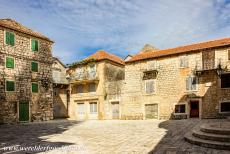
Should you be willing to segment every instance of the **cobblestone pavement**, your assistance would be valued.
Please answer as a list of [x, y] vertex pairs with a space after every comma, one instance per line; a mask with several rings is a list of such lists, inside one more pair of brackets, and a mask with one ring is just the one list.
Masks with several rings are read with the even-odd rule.
[[[101, 154], [144, 154], [148, 153], [165, 154], [226, 154], [230, 152], [200, 147], [191, 144], [184, 141], [184, 134], [192, 129], [192, 128], [197, 127], [202, 123], [206, 123], [218, 120], [209, 120], [189, 119], [187, 120], [146, 120], [126, 121], [120, 120], [90, 121], [82, 122], [62, 120], [57, 120], [39, 123], [32, 123], [13, 125], [0, 125], [0, 153], [23, 153], [21, 154], [30, 153], [39, 153], [33, 150], [40, 150], [40, 153], [67, 154], [79, 154], [83, 153], [90, 154], [96, 153]], [[25, 151], [18, 152], [16, 148], [29, 148]], [[60, 149], [51, 149], [56, 147]], [[50, 151], [45, 152], [46, 150]], [[31, 149], [36, 148], [38, 149]]]

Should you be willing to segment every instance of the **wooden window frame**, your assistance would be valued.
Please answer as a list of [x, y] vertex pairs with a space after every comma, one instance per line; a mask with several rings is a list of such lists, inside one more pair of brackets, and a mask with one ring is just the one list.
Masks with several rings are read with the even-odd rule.
[[[4, 44], [8, 46], [13, 46], [11, 47], [15, 46], [16, 42], [16, 38], [15, 35], [16, 37], [15, 32], [8, 30], [4, 30]], [[8, 32], [14, 34], [14, 44], [13, 45], [9, 44], [6, 43], [6, 33]]]
[[[90, 105], [89, 110], [90, 108], [90, 114], [97, 114], [98, 112], [98, 103], [96, 102], [89, 102], [89, 107]], [[94, 105], [93, 109], [95, 110], [96, 109], [96, 112], [91, 112], [91, 104], [96, 104], [96, 108], [95, 107]]]
[[[31, 71], [35, 73], [39, 72], [39, 63], [35, 61], [31, 61]], [[32, 68], [32, 63], [37, 63], [38, 67], [37, 71], [33, 71]]]
[[[37, 82], [31, 82], [31, 91], [33, 94], [36, 93], [34, 94], [39, 93], [39, 83]], [[38, 91], [37, 92], [33, 92], [33, 84], [37, 84], [38, 88], [37, 86]]]
[[[185, 86], [186, 92], [197, 92], [199, 88], [198, 89], [199, 83], [198, 78], [194, 76], [187, 76], [185, 80]], [[196, 88], [194, 89], [187, 89], [187, 79], [189, 78], [196, 78]]]
[[[7, 79], [5, 82], [5, 91], [8, 92], [15, 92], [16, 90], [16, 84], [15, 80]], [[12, 91], [8, 91], [7, 88], [7, 81], [15, 82], [14, 83], [14, 90]]]
[[[40, 45], [40, 41], [38, 39], [34, 38], [30, 38], [30, 50], [35, 53], [37, 53], [39, 51]], [[38, 47], [37, 51], [33, 51], [32, 48], [32, 40], [36, 40], [38, 43]]]
[[[15, 58], [11, 56], [5, 56], [5, 67], [7, 69], [15, 69]], [[13, 58], [14, 62], [14, 64], [13, 68], [9, 68], [6, 66], [7, 64], [7, 58]]]
[[[185, 103], [181, 103], [179, 104], [175, 104], [174, 107], [174, 115], [183, 115], [187, 113], [187, 109], [186, 108], [187, 108], [187, 104]], [[177, 113], [176, 110], [176, 106], [181, 106], [179, 105], [184, 105], [185, 106], [185, 112], [181, 113]]]
[[229, 103], [230, 105], [230, 100], [226, 100], [224, 101], [220, 101], [219, 106], [219, 113], [224, 113], [222, 114], [226, 113], [230, 113], [230, 111], [228, 112], [222, 112], [221, 109], [221, 104], [224, 103]]

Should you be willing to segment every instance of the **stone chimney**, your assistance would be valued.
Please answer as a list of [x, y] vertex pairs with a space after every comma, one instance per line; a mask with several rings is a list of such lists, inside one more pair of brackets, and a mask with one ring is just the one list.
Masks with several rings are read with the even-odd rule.
[[153, 46], [149, 44], [145, 44], [143, 48], [141, 49], [140, 53], [142, 53], [152, 51], [156, 51], [160, 49], [158, 49]]

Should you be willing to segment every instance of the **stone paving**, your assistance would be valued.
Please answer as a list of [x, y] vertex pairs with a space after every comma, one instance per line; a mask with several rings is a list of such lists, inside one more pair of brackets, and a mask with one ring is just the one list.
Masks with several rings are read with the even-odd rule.
[[[190, 119], [186, 120], [135, 120], [131, 121], [127, 120], [116, 120], [94, 121], [87, 121], [83, 122], [63, 120], [57, 120], [40, 123], [30, 123], [14, 125], [0, 125], [0, 153], [11, 153], [28, 154], [32, 153], [65, 154], [89, 154], [127, 154], [144, 154], [148, 153], [165, 154], [226, 154], [230, 152], [228, 151], [218, 150], [200, 147], [186, 142], [184, 140], [184, 134], [191, 130], [192, 128], [197, 127], [201, 124], [220, 120], [209, 120]], [[24, 151], [19, 152], [17, 148], [21, 149], [24, 148], [28, 148]], [[53, 149], [57, 147], [60, 149]]]

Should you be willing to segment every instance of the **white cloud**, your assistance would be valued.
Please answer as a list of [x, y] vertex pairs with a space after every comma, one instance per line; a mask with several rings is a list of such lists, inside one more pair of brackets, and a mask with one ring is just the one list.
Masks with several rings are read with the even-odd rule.
[[184, 44], [222, 37], [229, 37], [230, 31], [230, 4], [223, 0], [193, 0], [189, 1], [179, 0], [126, 0], [62, 0], [32, 1], [16, 1], [13, 3], [4, 0], [0, 2], [0, 17], [13, 17], [20, 22], [46, 34], [56, 42], [54, 49], [54, 54], [62, 58], [67, 63], [82, 58], [88, 54], [99, 48], [103, 48], [116, 54], [124, 56], [129, 53], [136, 53], [145, 43], [149, 43], [159, 48], [166, 48]]

